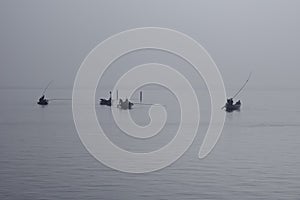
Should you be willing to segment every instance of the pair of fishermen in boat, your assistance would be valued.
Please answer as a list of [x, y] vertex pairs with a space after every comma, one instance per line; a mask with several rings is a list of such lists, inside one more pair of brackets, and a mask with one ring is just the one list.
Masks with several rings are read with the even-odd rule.
[[235, 110], [239, 110], [241, 105], [241, 103], [239, 99], [234, 105], [234, 103], [233, 98], [229, 98], [228, 100], [227, 98], [227, 102], [225, 106], [227, 112], [231, 112]]
[[132, 109], [132, 106], [135, 105], [126, 98], [126, 99], [124, 102], [121, 98], [119, 101], [118, 107], [124, 110]]
[[227, 98], [227, 104], [230, 105], [240, 105], [241, 103], [239, 99], [236, 103], [237, 104], [232, 104], [234, 103], [233, 98], [229, 98], [228, 100]]

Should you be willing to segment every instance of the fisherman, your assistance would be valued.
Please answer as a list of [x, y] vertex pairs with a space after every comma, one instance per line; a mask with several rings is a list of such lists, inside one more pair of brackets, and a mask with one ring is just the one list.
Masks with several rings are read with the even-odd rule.
[[39, 101], [37, 103], [40, 105], [47, 105], [48, 104], [48, 100], [46, 98], [45, 100], [45, 95], [42, 95], [39, 99]]
[[120, 98], [118, 107], [124, 110], [131, 109], [134, 104], [128, 100], [128, 99], [127, 97], [124, 101], [121, 99]]
[[43, 102], [45, 99], [45, 95], [41, 95], [43, 96], [39, 98], [39, 102]]
[[129, 101], [127, 97], [125, 101], [124, 100], [125, 105], [128, 105], [129, 103]]
[[110, 90], [109, 94], [110, 92], [110, 96], [109, 99], [102, 99], [101, 97], [100, 101], [100, 105], [102, 105], [111, 106], [112, 104], [112, 95]]
[[227, 102], [229, 105], [233, 105], [233, 100], [234, 99], [230, 98], [228, 100], [227, 98]]
[[109, 94], [110, 92], [110, 97], [108, 101], [108, 106], [111, 106], [112, 104], [112, 92], [110, 90]]

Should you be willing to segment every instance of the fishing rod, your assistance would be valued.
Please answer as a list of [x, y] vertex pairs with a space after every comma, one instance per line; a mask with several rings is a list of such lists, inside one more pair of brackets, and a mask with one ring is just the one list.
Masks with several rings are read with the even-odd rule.
[[44, 95], [46, 91], [53, 81], [54, 80], [51, 80], [44, 89], [42, 93], [42, 97]]
[[142, 105], [156, 106], [164, 106], [164, 107], [167, 105], [158, 104], [144, 103], [140, 103], [132, 102], [133, 104]]
[[70, 98], [55, 98], [51, 99], [48, 99], [48, 101], [69, 101], [73, 99]]
[[239, 95], [245, 87], [249, 80], [250, 80], [252, 73], [251, 71], [250, 73], [247, 80], [246, 81], [243, 85], [232, 98], [233, 99]]

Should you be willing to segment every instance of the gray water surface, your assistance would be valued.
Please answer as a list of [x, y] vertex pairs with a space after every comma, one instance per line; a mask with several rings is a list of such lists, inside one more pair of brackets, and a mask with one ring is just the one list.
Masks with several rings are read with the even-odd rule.
[[[300, 148], [300, 106], [298, 101], [300, 97], [299, 93], [293, 89], [278, 90], [274, 89], [247, 90], [241, 98], [243, 105], [241, 112], [227, 113], [225, 126], [221, 138], [212, 153], [205, 159], [199, 160], [197, 156], [209, 117], [204, 117], [200, 126], [199, 135], [184, 156], [167, 168], [148, 174], [131, 174], [119, 172], [106, 167], [91, 156], [83, 146], [76, 131], [72, 116], [71, 102], [67, 101], [52, 102], [49, 106], [44, 107], [38, 106], [35, 102], [40, 92], [36, 90], [1, 89], [0, 110], [0, 199], [107, 199], [120, 199], [124, 200], [141, 199], [241, 199], [300, 199], [300, 160], [299, 156]], [[96, 105], [97, 114], [104, 119], [103, 124], [111, 133], [114, 140], [121, 143], [125, 141], [124, 147], [128, 146], [125, 140], [117, 138], [120, 130], [114, 129], [114, 122], [108, 117], [111, 109]], [[172, 117], [174, 121], [166, 124], [165, 134], [170, 133], [176, 129], [176, 117]], [[58, 90], [49, 92], [62, 97], [71, 94], [71, 90]], [[136, 108], [132, 113], [144, 113], [143, 108]], [[209, 109], [203, 109], [205, 114]]]

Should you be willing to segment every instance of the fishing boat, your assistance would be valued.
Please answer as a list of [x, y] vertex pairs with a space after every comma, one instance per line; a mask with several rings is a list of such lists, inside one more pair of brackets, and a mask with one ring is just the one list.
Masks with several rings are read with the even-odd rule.
[[253, 73], [250, 73], [246, 81], [242, 86], [236, 93], [232, 98], [227, 99], [227, 103], [222, 107], [222, 109], [225, 108], [226, 112], [240, 111], [241, 106], [241, 102], [239, 99], [234, 105], [233, 99], [237, 97], [243, 90], [249, 81], [252, 74]]
[[108, 99], [100, 99], [100, 105], [112, 106], [110, 105], [112, 105], [112, 101], [111, 98], [110, 99], [106, 100]]
[[42, 105], [48, 105], [48, 101], [50, 100], [46, 99], [45, 100], [45, 95], [41, 96], [43, 97], [40, 97], [38, 102], [37, 103], [37, 104]]
[[45, 98], [45, 93], [49, 86], [51, 85], [52, 81], [50, 81], [44, 89], [42, 93], [42, 95], [39, 99], [37, 103], [39, 105], [48, 105], [49, 101], [49, 100]]
[[132, 107], [134, 104], [127, 99], [124, 101], [121, 99], [120, 98], [118, 106], [119, 108], [124, 110], [128, 110], [132, 109]]
[[112, 94], [110, 90], [109, 95], [110, 93], [110, 98], [108, 99], [101, 98], [100, 101], [100, 105], [112, 106]]
[[226, 103], [225, 108], [226, 112], [240, 111], [241, 104], [240, 100], [238, 101], [234, 104], [232, 104], [228, 102]]
[[48, 100], [46, 99], [42, 100], [39, 100], [37, 103], [37, 104], [42, 105], [48, 105]]

